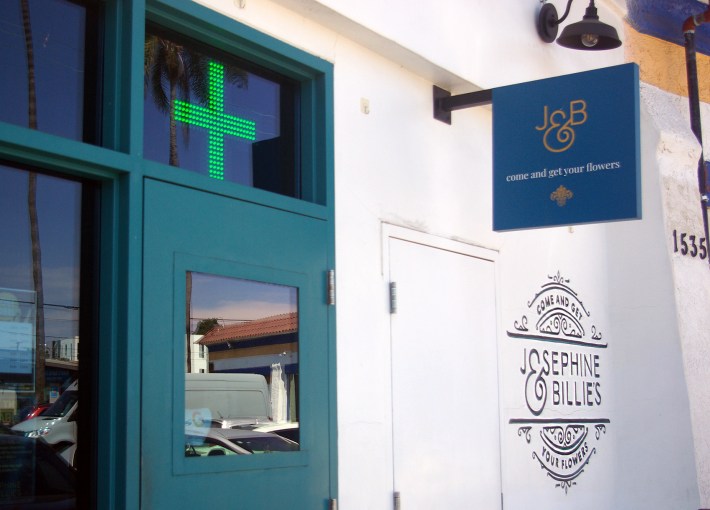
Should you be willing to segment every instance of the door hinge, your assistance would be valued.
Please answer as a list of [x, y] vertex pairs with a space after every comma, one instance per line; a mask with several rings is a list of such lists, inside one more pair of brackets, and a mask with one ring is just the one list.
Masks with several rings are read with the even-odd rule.
[[393, 506], [394, 510], [401, 510], [401, 497], [400, 492], [396, 491], [398, 492], [394, 492], [393, 497]]
[[397, 282], [390, 282], [389, 286], [390, 314], [397, 314]]
[[327, 304], [331, 306], [335, 306], [335, 270], [332, 269], [327, 271]]
[[329, 499], [328, 510], [337, 510], [337, 499]]

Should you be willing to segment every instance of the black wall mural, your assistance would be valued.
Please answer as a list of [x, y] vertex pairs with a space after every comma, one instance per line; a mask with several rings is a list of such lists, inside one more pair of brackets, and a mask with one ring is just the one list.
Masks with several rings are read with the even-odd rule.
[[578, 294], [570, 287], [570, 281], [558, 273], [543, 284], [527, 304], [527, 310], [506, 333], [514, 343], [519, 366], [515, 378], [519, 382], [526, 406], [526, 413], [509, 419], [509, 426], [517, 428], [517, 434], [529, 447], [534, 460], [545, 474], [567, 493], [588, 467], [602, 441], [610, 422], [605, 412], [605, 396], [604, 363], [608, 345], [603, 340], [603, 335], [592, 321], [591, 314]]

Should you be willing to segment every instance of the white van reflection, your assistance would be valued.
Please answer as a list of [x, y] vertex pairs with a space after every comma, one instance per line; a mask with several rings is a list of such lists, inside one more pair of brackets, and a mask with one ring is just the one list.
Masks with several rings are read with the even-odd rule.
[[193, 373], [185, 375], [185, 410], [203, 409], [203, 418], [207, 426], [227, 428], [243, 425], [272, 423], [270, 414], [271, 410], [269, 390], [264, 376], [257, 374], [229, 373]]
[[77, 435], [77, 426], [76, 422], [78, 409], [78, 380], [72, 383], [60, 396], [57, 400], [38, 417], [18, 423], [12, 427], [13, 431], [23, 433], [26, 437], [41, 438], [68, 462], [73, 466], [76, 449]]
[[272, 425], [270, 399], [268, 388], [264, 376], [257, 374], [225, 373], [202, 373], [198, 374], [186, 374], [185, 385], [185, 457], [194, 457], [228, 455], [259, 454], [265, 453], [299, 451], [299, 443], [271, 432], [250, 430], [255, 427]]

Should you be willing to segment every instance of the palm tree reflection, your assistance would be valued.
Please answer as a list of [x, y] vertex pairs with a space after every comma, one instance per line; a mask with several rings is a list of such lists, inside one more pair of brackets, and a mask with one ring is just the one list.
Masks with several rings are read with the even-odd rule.
[[[44, 293], [42, 277], [41, 246], [39, 232], [39, 224], [37, 210], [37, 173], [30, 171], [28, 175], [28, 209], [30, 225], [33, 282], [36, 294], [35, 339], [35, 393], [37, 402], [42, 402], [46, 399], [44, 393], [45, 383], [45, 335], [44, 312]], [[38, 130], [35, 72], [34, 53], [29, 4], [29, 0], [20, 0], [24, 33], [27, 62], [28, 88], [28, 128]]]
[[[169, 165], [180, 166], [177, 139], [177, 124], [175, 114], [175, 99], [190, 103], [193, 96], [200, 105], [206, 105], [209, 100], [209, 63], [211, 59], [187, 46], [153, 33], [146, 33], [144, 56], [144, 88], [146, 95], [149, 90], [154, 103], [161, 112], [168, 115], [169, 123]], [[225, 80], [240, 87], [246, 87], [248, 83], [248, 72], [233, 65], [225, 64]], [[182, 123], [183, 134], [187, 143], [189, 134], [189, 124]]]

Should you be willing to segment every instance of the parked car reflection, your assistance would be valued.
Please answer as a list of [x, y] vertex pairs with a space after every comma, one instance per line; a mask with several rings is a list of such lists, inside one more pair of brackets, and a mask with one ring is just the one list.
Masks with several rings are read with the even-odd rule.
[[298, 451], [299, 445], [295, 442], [275, 434], [236, 429], [226, 429], [212, 428], [207, 430], [206, 434], [185, 434], [185, 457], [224, 455], [249, 454], [260, 454], [278, 452]]
[[74, 381], [61, 395], [55, 402], [40, 415], [34, 418], [23, 421], [13, 426], [11, 430], [22, 433], [29, 438], [42, 438], [47, 443], [68, 462], [73, 464], [77, 441], [77, 427], [76, 420], [78, 412], [78, 381]]
[[5, 428], [0, 435], [0, 472], [2, 472], [2, 490], [0, 490], [0, 509], [29, 510], [67, 510], [76, 508], [76, 471], [54, 452], [52, 448], [41, 438], [31, 438], [9, 432]]
[[18, 412], [16, 422], [24, 421], [40, 416], [46, 409], [50, 407], [50, 403], [44, 403], [42, 404], [27, 406], [19, 411]]
[[258, 423], [238, 426], [239, 429], [250, 430], [257, 432], [266, 432], [275, 434], [300, 444], [299, 430], [299, 426], [298, 422], [278, 423], [269, 422], [271, 423]]

